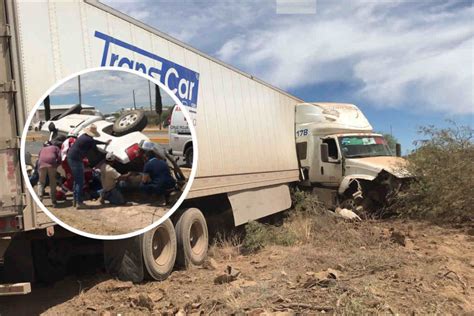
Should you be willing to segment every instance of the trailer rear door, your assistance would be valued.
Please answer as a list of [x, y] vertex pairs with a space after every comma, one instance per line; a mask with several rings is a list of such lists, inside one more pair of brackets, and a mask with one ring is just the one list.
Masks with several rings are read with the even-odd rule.
[[0, 186], [0, 234], [32, 229], [51, 225], [55, 223], [37, 208], [30, 195], [26, 194], [27, 190], [23, 183], [20, 168], [19, 150], [20, 138], [27, 111], [22, 105], [21, 82], [16, 41], [16, 33], [12, 2], [7, 0], [0, 0], [0, 177], [1, 181]]
[[16, 87], [12, 77], [10, 55], [11, 30], [7, 18], [5, 2], [2, 0], [0, 3], [0, 127], [0, 179], [2, 179], [0, 186], [0, 232], [14, 231], [20, 227], [22, 223], [20, 216], [22, 208], [21, 179], [19, 164], [19, 141], [16, 123], [15, 105], [14, 100]]

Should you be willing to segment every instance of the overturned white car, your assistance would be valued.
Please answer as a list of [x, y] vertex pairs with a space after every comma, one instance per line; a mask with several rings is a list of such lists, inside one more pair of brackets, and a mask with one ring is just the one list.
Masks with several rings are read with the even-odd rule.
[[84, 133], [84, 129], [94, 123], [100, 136], [95, 138], [100, 141], [105, 142], [111, 141], [108, 145], [98, 145], [98, 152], [91, 151], [87, 156], [92, 166], [104, 159], [106, 153], [109, 152], [113, 153], [123, 172], [128, 171], [140, 171], [143, 164], [141, 159], [136, 161], [140, 154], [140, 142], [150, 142], [148, 137], [141, 132], [147, 125], [147, 119], [143, 112], [139, 111], [129, 111], [123, 114], [114, 122], [107, 121], [102, 116], [81, 114], [82, 107], [79, 104], [74, 106], [65, 112], [52, 118], [44, 124], [41, 130], [50, 134], [50, 140], [60, 137], [61, 138], [72, 136], [76, 137]]

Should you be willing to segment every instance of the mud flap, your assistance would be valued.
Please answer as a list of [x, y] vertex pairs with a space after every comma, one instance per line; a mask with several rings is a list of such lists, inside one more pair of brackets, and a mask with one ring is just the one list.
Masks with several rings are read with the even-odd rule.
[[235, 227], [248, 222], [254, 220], [285, 210], [291, 207], [291, 198], [288, 185], [284, 184], [278, 184], [280, 185], [266, 186], [268, 187], [250, 189], [236, 192], [228, 193], [228, 197], [233, 211]]
[[127, 238], [129, 239], [104, 241], [104, 264], [107, 272], [123, 281], [142, 282], [144, 279], [144, 270], [142, 250], [140, 241], [140, 237]]

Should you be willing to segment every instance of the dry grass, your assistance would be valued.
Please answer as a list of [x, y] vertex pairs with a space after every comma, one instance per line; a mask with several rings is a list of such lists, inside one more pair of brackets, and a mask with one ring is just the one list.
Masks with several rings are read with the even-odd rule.
[[219, 234], [214, 240], [212, 244], [210, 245], [208, 253], [209, 256], [218, 259], [227, 260], [231, 260], [235, 258], [241, 254], [242, 245], [242, 241], [240, 236], [236, 234], [229, 235], [227, 236]]

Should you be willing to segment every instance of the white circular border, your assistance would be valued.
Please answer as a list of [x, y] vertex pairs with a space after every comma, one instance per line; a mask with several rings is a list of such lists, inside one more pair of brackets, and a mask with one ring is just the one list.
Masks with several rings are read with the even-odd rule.
[[[191, 187], [194, 180], [197, 168], [198, 156], [198, 144], [195, 129], [187, 109], [169, 88], [156, 79], [140, 72], [125, 68], [115, 67], [98, 67], [96, 68], [90, 68], [73, 74], [57, 82], [50, 88], [43, 95], [31, 110], [23, 128], [20, 147], [20, 157], [21, 171], [25, 180], [26, 185], [32, 198], [41, 209], [45, 213], [58, 224], [76, 234], [90, 238], [105, 240], [115, 240], [133, 237], [144, 233], [160, 225], [172, 215], [182, 203], [186, 197]], [[165, 215], [157, 221], [139, 230], [130, 233], [118, 235], [99, 235], [93, 234], [79, 230], [65, 223], [59, 219], [42, 204], [30, 182], [26, 169], [26, 162], [25, 158], [26, 150], [26, 137], [28, 133], [28, 128], [32, 120], [35, 113], [38, 109], [45, 98], [53, 91], [66, 82], [80, 75], [96, 71], [120, 71], [129, 73], [140, 76], [156, 84], [169, 95], [178, 106], [180, 106], [187, 121], [191, 132], [194, 151], [193, 160], [193, 165], [190, 176], [183, 192], [178, 200], [171, 209], [167, 211]]]

